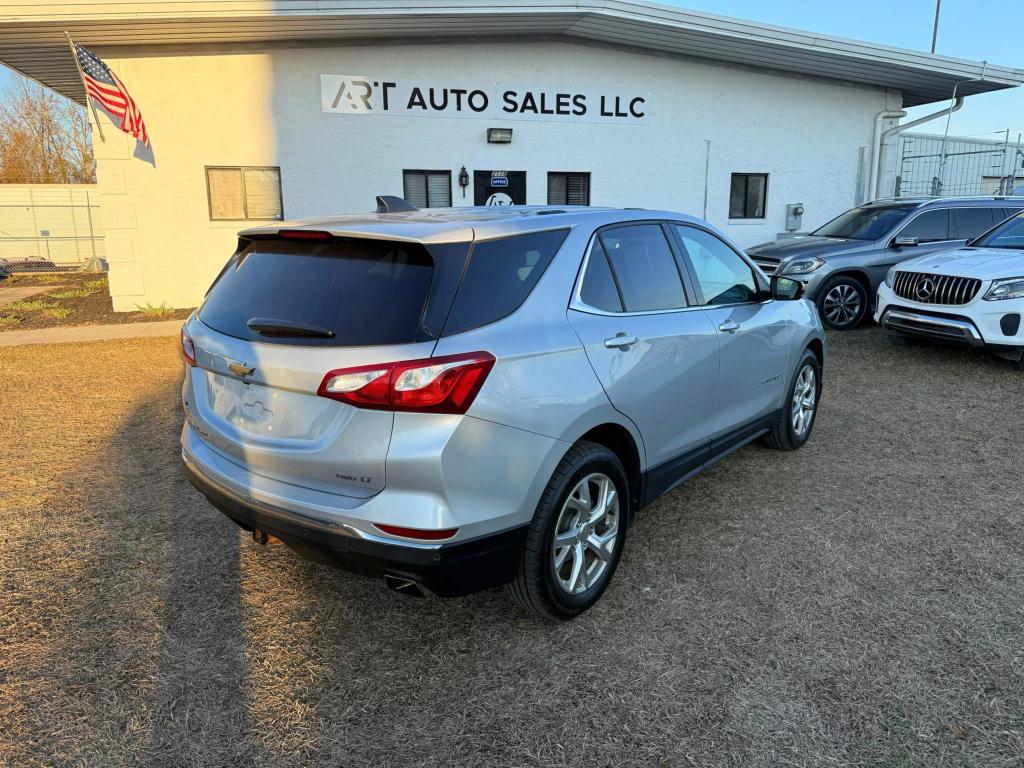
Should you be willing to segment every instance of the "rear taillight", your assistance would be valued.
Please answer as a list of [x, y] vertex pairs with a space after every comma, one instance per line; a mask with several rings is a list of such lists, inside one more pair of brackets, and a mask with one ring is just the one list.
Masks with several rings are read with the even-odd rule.
[[448, 356], [332, 370], [326, 374], [316, 394], [360, 407], [384, 410], [461, 414], [467, 411], [495, 363], [495, 357], [485, 351]]
[[194, 343], [190, 336], [185, 331], [182, 327], [181, 334], [181, 348], [182, 354], [187, 364], [193, 367], [196, 365], [195, 350]]
[[459, 528], [447, 529], [417, 529], [385, 524], [374, 524], [375, 527], [383, 532], [391, 535], [420, 540], [429, 541], [434, 541], [443, 540], [451, 538], [458, 532]]

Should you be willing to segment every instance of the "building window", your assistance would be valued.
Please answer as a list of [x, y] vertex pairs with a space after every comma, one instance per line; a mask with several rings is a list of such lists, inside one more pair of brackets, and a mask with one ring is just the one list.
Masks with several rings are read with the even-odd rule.
[[403, 170], [403, 197], [410, 203], [418, 208], [439, 207], [451, 207], [452, 203], [451, 186], [451, 171], [417, 170]]
[[768, 174], [733, 173], [731, 177], [729, 212], [729, 219], [765, 219]]
[[206, 167], [210, 220], [283, 220], [283, 213], [280, 174], [280, 169], [276, 167]]
[[573, 205], [590, 206], [590, 172], [569, 173], [565, 172], [549, 172], [548, 177], [548, 187], [547, 204], [552, 205]]

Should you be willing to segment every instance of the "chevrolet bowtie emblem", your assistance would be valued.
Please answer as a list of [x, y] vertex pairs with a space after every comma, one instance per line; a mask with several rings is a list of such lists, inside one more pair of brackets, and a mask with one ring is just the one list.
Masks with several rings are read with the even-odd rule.
[[240, 377], [246, 377], [252, 375], [256, 371], [254, 367], [245, 366], [245, 363], [234, 362], [229, 365], [228, 368], [231, 372]]

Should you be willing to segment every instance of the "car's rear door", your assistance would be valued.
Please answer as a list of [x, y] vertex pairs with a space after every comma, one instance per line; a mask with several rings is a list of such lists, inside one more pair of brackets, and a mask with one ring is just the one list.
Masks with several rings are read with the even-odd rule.
[[186, 415], [193, 430], [216, 452], [253, 473], [304, 488], [359, 497], [372, 495], [384, 488], [386, 460], [394, 416], [390, 411], [359, 408], [316, 394], [328, 371], [430, 357], [464, 263], [467, 243], [428, 248], [422, 244], [348, 238], [303, 241], [254, 240], [234, 256], [187, 327], [195, 347], [196, 366], [189, 368], [185, 391]]
[[569, 320], [584, 345], [589, 360], [614, 407], [634, 422], [642, 437], [649, 467], [677, 474], [700, 466], [705, 458], [713, 423], [714, 394], [718, 375], [718, 344], [716, 333], [703, 312], [694, 309], [688, 300], [679, 263], [671, 246], [666, 226], [657, 221], [612, 226], [599, 231], [591, 243], [584, 269], [568, 313]]
[[693, 225], [675, 224], [672, 229], [679, 242], [695, 287], [696, 300], [719, 336], [720, 362], [716, 389], [714, 435], [716, 439], [725, 438], [779, 408], [789, 378], [791, 321], [782, 303], [767, 299], [766, 285], [747, 259], [713, 233]]

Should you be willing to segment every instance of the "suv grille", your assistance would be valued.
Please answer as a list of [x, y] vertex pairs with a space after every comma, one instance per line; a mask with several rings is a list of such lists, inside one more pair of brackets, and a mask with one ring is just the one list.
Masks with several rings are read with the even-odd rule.
[[776, 259], [772, 259], [764, 257], [754, 256], [751, 258], [765, 274], [769, 276], [773, 275], [778, 268], [780, 261]]
[[918, 303], [948, 305], [961, 305], [969, 303], [977, 294], [981, 286], [981, 279], [910, 272], [896, 272], [893, 289], [898, 296]]

